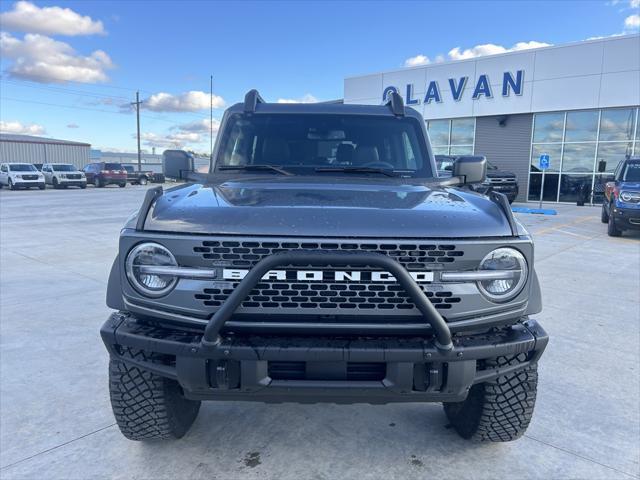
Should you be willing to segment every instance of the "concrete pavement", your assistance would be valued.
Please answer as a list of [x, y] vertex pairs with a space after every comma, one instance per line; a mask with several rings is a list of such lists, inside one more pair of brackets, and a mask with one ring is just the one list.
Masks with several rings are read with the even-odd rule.
[[640, 234], [610, 239], [599, 219], [599, 208], [557, 205], [558, 216], [517, 215], [536, 238], [536, 266], [544, 294], [544, 312], [537, 316], [552, 338], [541, 361], [538, 400], [533, 421], [524, 438], [508, 444], [475, 444], [462, 440], [449, 428], [440, 405], [405, 404], [380, 406], [294, 405], [267, 405], [247, 403], [205, 403], [190, 433], [180, 441], [139, 443], [126, 440], [115, 426], [107, 395], [107, 355], [97, 331], [109, 312], [104, 303], [107, 275], [116, 250], [119, 227], [141, 203], [146, 187], [121, 188], [0, 192], [0, 479], [127, 478], [288, 479], [381, 478], [591, 478], [640, 478], [640, 372]]

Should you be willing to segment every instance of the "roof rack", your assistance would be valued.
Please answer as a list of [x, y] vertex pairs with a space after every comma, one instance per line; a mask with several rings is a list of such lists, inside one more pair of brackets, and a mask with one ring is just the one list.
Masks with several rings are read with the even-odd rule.
[[256, 109], [257, 103], [265, 103], [263, 99], [260, 95], [256, 89], [252, 89], [245, 95], [244, 104], [244, 113], [254, 113]]
[[385, 105], [389, 106], [392, 112], [396, 116], [405, 116], [405, 109], [403, 100], [401, 96], [397, 92], [393, 91], [388, 94], [388, 99]]

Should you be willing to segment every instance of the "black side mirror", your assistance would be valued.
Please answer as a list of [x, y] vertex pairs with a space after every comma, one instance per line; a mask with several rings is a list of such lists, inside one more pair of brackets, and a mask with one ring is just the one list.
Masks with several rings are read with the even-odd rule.
[[487, 166], [487, 161], [485, 156], [461, 156], [456, 158], [453, 167], [453, 176], [463, 179], [464, 184], [472, 184], [484, 182], [486, 178]]
[[606, 161], [602, 160], [601, 159], [598, 163], [598, 169], [597, 169], [599, 173], [603, 173], [606, 172]]

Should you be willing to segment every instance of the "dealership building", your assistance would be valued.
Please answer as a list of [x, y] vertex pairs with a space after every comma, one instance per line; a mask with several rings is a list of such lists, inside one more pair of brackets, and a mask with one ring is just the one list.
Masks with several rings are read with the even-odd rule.
[[[539, 165], [540, 155], [550, 155], [550, 165], [545, 175], [543, 200], [553, 202], [575, 202], [580, 188], [584, 185], [594, 192], [593, 201], [600, 201], [604, 182], [609, 179], [617, 164], [628, 155], [640, 156], [640, 35], [627, 35], [441, 63], [346, 78], [344, 82], [344, 103], [380, 104], [389, 92], [396, 91], [402, 95], [407, 105], [416, 109], [424, 116], [435, 153], [451, 155], [485, 155], [489, 161], [500, 168], [517, 174], [520, 186], [519, 200], [539, 201], [542, 175]], [[606, 162], [606, 172], [598, 173], [600, 160]]]

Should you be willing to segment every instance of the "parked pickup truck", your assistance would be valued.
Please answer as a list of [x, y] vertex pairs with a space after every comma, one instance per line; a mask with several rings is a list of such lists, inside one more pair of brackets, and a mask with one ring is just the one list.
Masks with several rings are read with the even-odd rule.
[[[519, 189], [517, 177], [514, 173], [502, 170], [487, 160], [487, 173], [485, 181], [480, 184], [471, 185], [469, 188], [474, 191], [485, 194], [492, 190], [504, 194], [510, 203], [514, 201], [518, 195]], [[457, 157], [449, 155], [435, 155], [437, 169], [439, 177], [450, 177], [452, 174], [453, 165]]]
[[[541, 311], [541, 290], [535, 271], [533, 238], [513, 216], [505, 195], [492, 191], [485, 195], [458, 187], [485, 181], [487, 164], [485, 157], [457, 156], [449, 178], [439, 178], [423, 117], [393, 92], [387, 105], [297, 104], [264, 103], [255, 90], [224, 113], [208, 176], [164, 191], [160, 185], [149, 189], [137, 215], [131, 216], [120, 233], [119, 250], [108, 281], [107, 305], [114, 310], [100, 331], [110, 356], [109, 387], [115, 420], [125, 437], [135, 440], [183, 437], [196, 418], [202, 400], [325, 403], [439, 402], [453, 429], [464, 438], [485, 441], [511, 441], [523, 435], [533, 415], [538, 379], [537, 366], [549, 337], [532, 316]], [[200, 421], [215, 419], [215, 428], [235, 428], [230, 419], [208, 415]]]
[[145, 185], [150, 182], [153, 183], [164, 183], [165, 179], [164, 174], [160, 173], [156, 173], [152, 171], [148, 170], [147, 171], [143, 170], [139, 171], [132, 166], [124, 166], [127, 173], [127, 182], [134, 184]]

